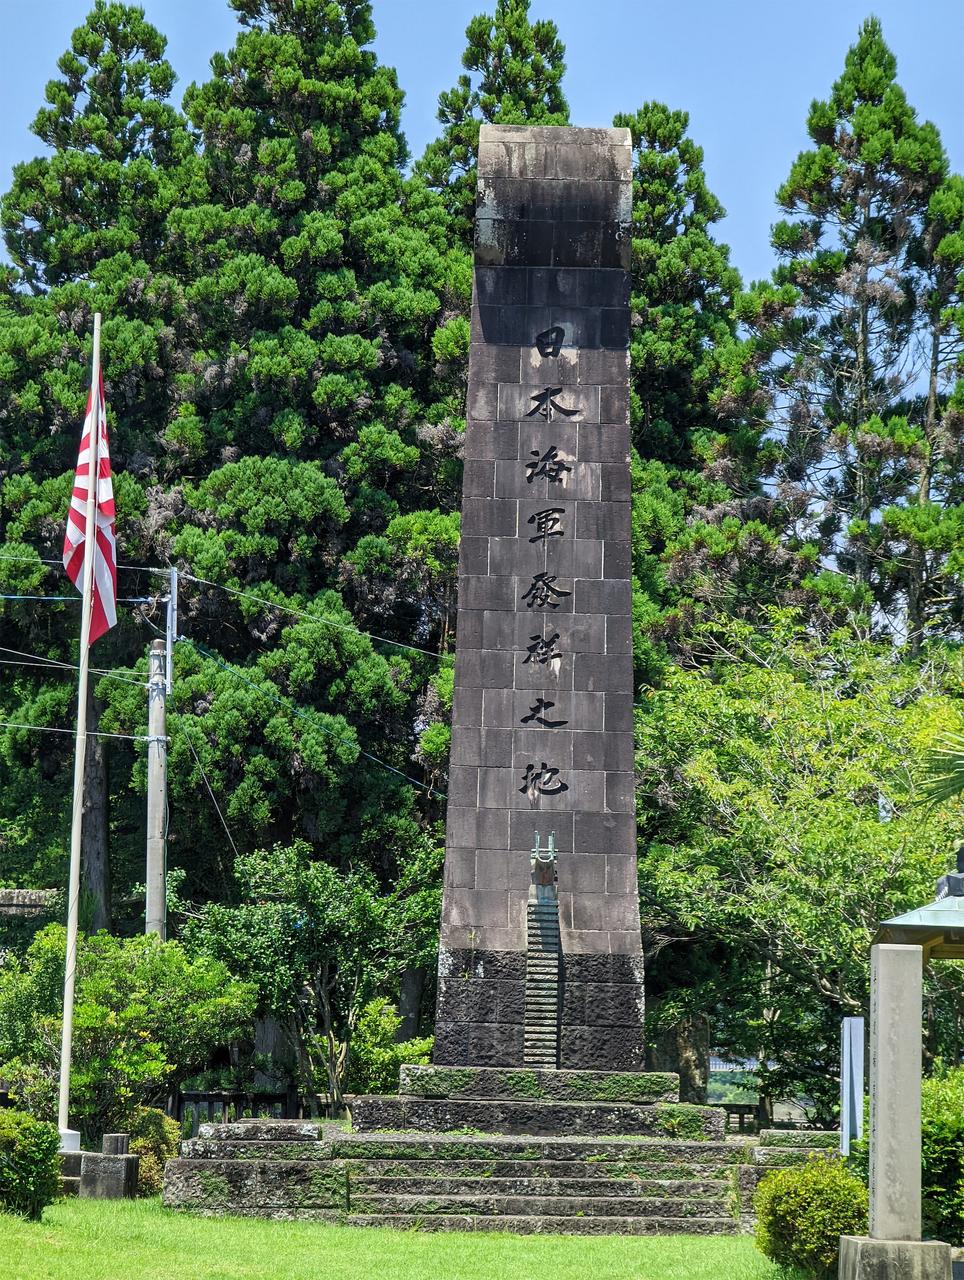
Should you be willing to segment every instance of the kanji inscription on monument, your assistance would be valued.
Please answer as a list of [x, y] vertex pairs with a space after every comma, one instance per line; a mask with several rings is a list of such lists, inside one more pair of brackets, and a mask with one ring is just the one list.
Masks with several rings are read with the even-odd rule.
[[474, 287], [463, 498], [457, 646], [435, 1057], [441, 1064], [520, 1065], [524, 1063], [528, 898], [538, 832], [551, 833], [558, 874], [557, 893], [561, 950], [556, 1062], [562, 1068], [641, 1069], [643, 1061], [643, 976], [638, 903], [633, 776], [629, 430], [629, 277], [632, 151], [629, 130], [486, 125], [480, 139]]

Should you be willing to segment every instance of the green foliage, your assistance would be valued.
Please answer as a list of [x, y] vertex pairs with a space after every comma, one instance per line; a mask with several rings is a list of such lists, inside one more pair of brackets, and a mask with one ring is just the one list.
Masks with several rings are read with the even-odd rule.
[[[925, 1236], [959, 1246], [964, 1244], [964, 1067], [948, 1068], [939, 1063], [934, 1074], [922, 1080], [921, 1097], [922, 1140], [922, 1223]], [[869, 1153], [869, 1138], [865, 1136], [859, 1143], [853, 1143], [848, 1163], [853, 1172], [866, 1183], [868, 1179]], [[869, 1124], [865, 1124], [865, 1133], [869, 1133]]]
[[479, 133], [482, 123], [560, 125], [569, 123], [569, 108], [562, 89], [565, 50], [555, 23], [548, 19], [529, 21], [530, 0], [496, 0], [494, 13], [478, 15], [469, 22], [466, 31], [467, 45], [461, 61], [468, 74], [462, 74], [453, 88], [439, 95], [438, 118], [444, 127], [439, 138], [430, 144], [415, 170], [428, 186], [442, 194], [452, 236], [467, 249], [472, 246]]
[[[745, 566], [763, 582], [765, 599], [774, 595], [763, 576], [772, 556], [760, 557], [758, 547], [738, 546], [732, 536], [724, 559], [694, 545], [686, 527], [727, 520], [736, 528], [763, 508], [759, 490], [760, 389], [737, 335], [733, 307], [741, 283], [726, 246], [714, 239], [713, 228], [725, 212], [705, 181], [702, 150], [688, 135], [688, 114], [651, 101], [632, 114], [617, 114], [614, 125], [629, 128], [633, 143], [631, 394], [635, 654], [638, 680], [659, 683], [667, 651], [688, 654], [688, 632], [699, 614], [753, 608], [757, 598], [737, 584], [729, 591], [723, 584], [735, 567]], [[770, 577], [784, 573], [783, 564], [770, 568]], [[728, 572], [720, 578], [721, 559]]]
[[360, 1013], [352, 1041], [346, 1085], [347, 1091], [357, 1093], [396, 1093], [399, 1086], [399, 1069], [404, 1064], [424, 1064], [430, 1061], [433, 1042], [431, 1037], [399, 1042], [397, 1037], [402, 1021], [389, 1001], [382, 996], [370, 1002]]
[[[179, 649], [172, 712], [170, 857], [188, 869], [188, 889], [200, 899], [228, 891], [231, 851], [201, 773], [219, 797], [235, 843], [244, 853], [277, 840], [308, 839], [337, 858], [363, 855], [385, 886], [436, 810], [416, 807], [416, 724], [435, 649], [449, 647], [454, 626], [460, 396], [467, 328], [457, 315], [471, 287], [464, 254], [451, 251], [441, 202], [401, 173], [407, 152], [398, 125], [401, 97], [394, 73], [373, 55], [370, 5], [356, 2], [240, 3], [241, 30], [233, 49], [214, 58], [212, 79], [187, 90], [188, 123], [167, 101], [174, 79], [159, 35], [136, 8], [100, 2], [75, 36], [36, 129], [54, 153], [20, 168], [2, 211], [9, 250], [17, 267], [0, 298], [0, 410], [6, 423], [0, 494], [0, 545], [0, 578], [10, 594], [57, 594], [42, 558], [57, 559], [86, 386], [91, 309], [100, 306], [121, 563], [176, 563], [219, 586], [181, 580], [182, 629], [217, 657]], [[63, 881], [69, 811], [69, 740], [3, 730], [0, 755], [13, 777], [0, 798], [5, 875], [18, 885], [56, 885]], [[144, 762], [135, 744], [102, 740], [104, 784], [88, 791], [108, 848], [115, 906], [141, 878]], [[76, 607], [0, 604], [0, 641], [61, 663], [74, 661]], [[72, 712], [69, 681], [26, 667], [0, 690], [0, 719], [67, 728]], [[91, 712], [91, 728], [142, 735], [147, 712], [136, 686], [104, 681]], [[103, 666], [143, 672], [146, 630], [121, 607], [121, 625], [97, 647]], [[414, 637], [428, 655], [417, 665], [358, 636], [358, 624], [403, 644]], [[161, 579], [123, 571], [124, 595], [156, 595]], [[109, 902], [111, 885], [88, 885]]]
[[60, 1140], [56, 1126], [25, 1113], [6, 1109], [0, 1111], [0, 1209], [39, 1222], [46, 1206], [53, 1202], [58, 1193], [60, 1172], [59, 1150]]
[[922, 1082], [922, 1187], [924, 1228], [927, 1236], [959, 1246], [964, 1245], [964, 1068], [960, 1067], [939, 1072]]
[[758, 1248], [771, 1260], [783, 1267], [794, 1268], [811, 1280], [831, 1280], [836, 1274], [840, 1235], [865, 1235], [867, 1230], [868, 1197], [865, 1186], [835, 1158], [812, 1157], [805, 1164], [774, 1171], [763, 1178], [754, 1196], [754, 1209], [757, 1216], [756, 1241]]
[[181, 1133], [179, 1125], [162, 1111], [152, 1107], [137, 1107], [125, 1122], [125, 1129], [130, 1137], [130, 1152], [140, 1157], [138, 1175], [138, 1194], [144, 1196], [160, 1195], [163, 1184], [164, 1163], [178, 1155], [180, 1145]]
[[[637, 715], [637, 773], [651, 801], [639, 808], [643, 932], [681, 943], [665, 947], [647, 980], [669, 986], [680, 1013], [713, 1011], [715, 1044], [730, 1056], [760, 1058], [760, 1091], [780, 1097], [809, 1096], [820, 1119], [831, 1122], [837, 1094], [835, 1052], [841, 1015], [864, 1013], [868, 997], [867, 950], [880, 920], [929, 898], [958, 829], [957, 808], [918, 805], [924, 758], [931, 743], [959, 722], [960, 709], [950, 694], [957, 686], [960, 656], [935, 654], [928, 668], [895, 659], [894, 653], [838, 632], [826, 646], [812, 638], [794, 613], [772, 612], [766, 634], [737, 621], [696, 632], [706, 664], [697, 670], [673, 670]], [[943, 999], [956, 999], [960, 978], [947, 972]], [[687, 971], [674, 960], [678, 950], [687, 952]], [[940, 991], [929, 986], [928, 1007]]]
[[[207, 956], [190, 959], [178, 943], [160, 943], [153, 935], [121, 940], [102, 933], [80, 940], [76, 983], [71, 1088], [72, 1119], [92, 1141], [106, 1131], [120, 1130], [134, 1105], [157, 1098], [204, 1065], [213, 1050], [230, 1042], [245, 1030], [254, 1009], [254, 990], [232, 979], [223, 965]], [[0, 1072], [14, 1095], [38, 1117], [54, 1116], [59, 1068], [65, 931], [53, 924], [39, 933], [22, 959], [8, 954], [0, 967]]]
[[[301, 1086], [309, 1095], [324, 1089], [339, 1109], [359, 1019], [368, 1008], [368, 1062], [385, 1034], [385, 1004], [371, 1005], [381, 986], [393, 983], [407, 963], [425, 964], [437, 947], [438, 891], [424, 882], [429, 850], [422, 850], [424, 862], [414, 861], [394, 896], [381, 895], [372, 873], [362, 869], [341, 870], [312, 858], [310, 846], [302, 842], [240, 857], [234, 865], [239, 901], [236, 905], [209, 903], [187, 924], [186, 943], [196, 954], [214, 955], [258, 989], [259, 1006], [292, 1030]], [[435, 851], [433, 874], [438, 878], [440, 857]]]

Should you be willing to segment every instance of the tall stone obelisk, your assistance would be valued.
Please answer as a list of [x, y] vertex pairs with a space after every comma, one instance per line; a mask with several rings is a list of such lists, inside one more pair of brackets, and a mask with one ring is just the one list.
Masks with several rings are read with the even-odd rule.
[[[549, 1040], [554, 1065], [564, 1068], [641, 1069], [643, 1062], [643, 975], [638, 904], [633, 774], [633, 691], [630, 567], [629, 370], [629, 284], [632, 150], [629, 130], [483, 126], [480, 139], [473, 309], [463, 496], [457, 647], [435, 1058], [441, 1064], [523, 1066], [530, 1032]], [[533, 925], [533, 851], [554, 851], [557, 886], [539, 889], [553, 898]], [[533, 954], [537, 933], [559, 959]], [[546, 932], [545, 919], [558, 909], [558, 933]], [[531, 1030], [536, 1015], [551, 1028]]]

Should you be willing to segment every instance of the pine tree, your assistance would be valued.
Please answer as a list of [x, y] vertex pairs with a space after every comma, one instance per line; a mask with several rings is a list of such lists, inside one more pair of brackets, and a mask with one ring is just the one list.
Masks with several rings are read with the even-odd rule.
[[[614, 125], [631, 129], [634, 149], [631, 370], [631, 418], [633, 431], [634, 557], [638, 675], [645, 681], [658, 679], [665, 639], [679, 655], [694, 620], [708, 609], [741, 610], [736, 566], [753, 567], [762, 578], [768, 562], [758, 546], [777, 541], [765, 524], [768, 508], [759, 489], [759, 389], [737, 338], [733, 309], [741, 283], [726, 246], [713, 239], [713, 227], [725, 212], [706, 184], [702, 149], [687, 135], [688, 115], [653, 101], [632, 114], [616, 115]], [[753, 530], [758, 551], [751, 555], [749, 530]], [[726, 557], [729, 573], [719, 573], [719, 560]]]
[[919, 121], [896, 80], [896, 63], [875, 18], [864, 24], [828, 99], [812, 103], [807, 125], [814, 147], [799, 155], [777, 197], [787, 216], [773, 228], [773, 244], [780, 262], [772, 283], [760, 286], [745, 300], [743, 314], [752, 329], [758, 352], [768, 358], [780, 455], [775, 477], [787, 507], [789, 542], [815, 552], [842, 580], [831, 588], [830, 573], [823, 580], [828, 589], [862, 607], [899, 635], [907, 629], [919, 643], [925, 610], [922, 596], [952, 533], [933, 529], [942, 522], [932, 498], [954, 494], [960, 465], [960, 416], [946, 413], [948, 386], [953, 381], [955, 333], [946, 316], [958, 285], [960, 212], [936, 127]]
[[565, 49], [552, 20], [529, 21], [530, 0], [496, 0], [495, 13], [473, 17], [466, 30], [467, 46], [461, 62], [470, 74], [461, 75], [455, 87], [439, 95], [438, 119], [444, 127], [441, 136], [429, 145], [415, 169], [429, 187], [442, 193], [454, 238], [469, 249], [473, 237], [479, 131], [482, 123], [558, 125], [569, 124], [569, 107], [562, 90]]

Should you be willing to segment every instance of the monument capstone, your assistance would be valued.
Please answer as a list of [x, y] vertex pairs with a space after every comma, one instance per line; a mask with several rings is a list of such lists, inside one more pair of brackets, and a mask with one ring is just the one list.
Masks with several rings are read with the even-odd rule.
[[[639, 1069], [643, 1066], [643, 968], [639, 926], [633, 776], [633, 691], [630, 564], [629, 365], [632, 150], [629, 130], [485, 125], [481, 130], [459, 582], [459, 603], [435, 1056], [437, 1064]], [[556, 857], [556, 893], [531, 902], [532, 865], [551, 841]]]

